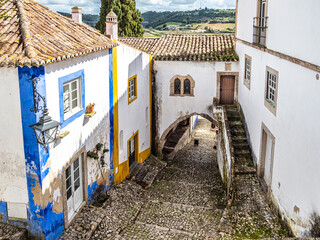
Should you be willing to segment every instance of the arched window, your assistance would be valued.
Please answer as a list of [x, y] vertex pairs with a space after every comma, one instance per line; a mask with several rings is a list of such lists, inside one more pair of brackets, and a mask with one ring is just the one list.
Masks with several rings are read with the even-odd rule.
[[174, 94], [181, 94], [181, 83], [180, 79], [176, 78], [178, 79], [175, 79], [174, 84]]
[[189, 79], [185, 79], [184, 82], [184, 94], [191, 94], [191, 83]]

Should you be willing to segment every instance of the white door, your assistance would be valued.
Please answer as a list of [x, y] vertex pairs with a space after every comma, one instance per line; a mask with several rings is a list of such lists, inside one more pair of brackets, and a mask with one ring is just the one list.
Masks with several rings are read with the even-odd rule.
[[71, 220], [83, 201], [83, 196], [82, 175], [82, 164], [81, 157], [78, 157], [66, 170], [66, 182], [67, 200], [68, 216], [68, 220]]
[[270, 182], [271, 171], [272, 153], [272, 138], [267, 134], [266, 138], [265, 155], [265, 166], [264, 175], [264, 179], [268, 186], [269, 186]]

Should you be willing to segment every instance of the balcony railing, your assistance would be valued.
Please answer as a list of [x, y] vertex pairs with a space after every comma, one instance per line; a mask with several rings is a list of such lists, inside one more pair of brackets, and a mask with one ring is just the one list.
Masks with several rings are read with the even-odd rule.
[[264, 46], [266, 45], [266, 35], [267, 23], [268, 17], [256, 17], [254, 18], [253, 19], [253, 43], [258, 44]]

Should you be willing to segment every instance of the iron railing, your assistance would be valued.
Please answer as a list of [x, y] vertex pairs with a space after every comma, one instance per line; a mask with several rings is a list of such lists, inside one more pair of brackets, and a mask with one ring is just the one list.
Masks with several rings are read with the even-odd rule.
[[268, 17], [254, 17], [253, 20], [253, 43], [258, 44], [264, 46], [266, 45], [266, 39], [267, 23]]

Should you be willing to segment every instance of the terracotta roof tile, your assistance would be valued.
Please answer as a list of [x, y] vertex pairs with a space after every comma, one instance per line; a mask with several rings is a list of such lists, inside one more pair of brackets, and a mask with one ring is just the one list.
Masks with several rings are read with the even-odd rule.
[[70, 19], [63, 16], [32, 0], [0, 0], [0, 66], [38, 66], [47, 64], [53, 62], [76, 57], [116, 46], [111, 40], [94, 29], [85, 24], [79, 24]]
[[235, 40], [233, 35], [177, 35], [172, 34], [168, 35], [164, 35], [159, 38], [119, 38], [120, 42], [122, 42], [147, 53], [153, 56], [155, 60], [170, 61], [238, 61], [238, 57], [234, 49]]

